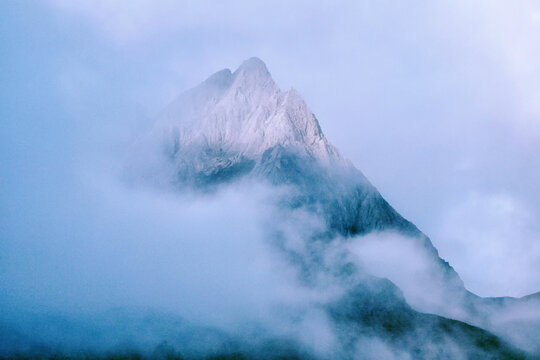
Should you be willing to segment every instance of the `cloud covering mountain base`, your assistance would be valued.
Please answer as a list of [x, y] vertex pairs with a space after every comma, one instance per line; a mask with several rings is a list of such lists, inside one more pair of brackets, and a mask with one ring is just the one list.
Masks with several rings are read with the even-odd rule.
[[[149, 133], [128, 150], [128, 169], [107, 157], [78, 159], [75, 175], [35, 188], [31, 198], [6, 198], [12, 215], [3, 220], [1, 295], [2, 355], [96, 354], [103, 357], [112, 352], [135, 351], [150, 357], [164, 348], [188, 358], [240, 353], [253, 358], [358, 358], [384, 354], [384, 358], [525, 358], [527, 354], [487, 331], [458, 320], [489, 326], [489, 311], [507, 307], [503, 304], [488, 308], [481, 299], [467, 307], [461, 301], [475, 301], [450, 265], [440, 258], [430, 240], [392, 208], [375, 189], [324, 137], [316, 119], [296, 92], [277, 89], [262, 61], [251, 58], [233, 73], [225, 70], [225, 80], [215, 76], [180, 97], [163, 113]], [[480, 318], [470, 315], [480, 308]]]

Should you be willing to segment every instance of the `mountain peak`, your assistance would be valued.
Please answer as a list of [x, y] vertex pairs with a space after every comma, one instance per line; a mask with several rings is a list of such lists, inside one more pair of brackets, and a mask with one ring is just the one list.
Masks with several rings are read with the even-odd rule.
[[238, 153], [251, 158], [259, 158], [266, 150], [279, 146], [317, 159], [324, 162], [341, 159], [336, 149], [328, 143], [321, 130], [317, 120], [297, 90], [282, 91], [274, 82], [264, 62], [258, 58], [254, 57], [243, 62], [239, 68], [233, 73], [228, 69], [221, 70], [211, 76], [200, 85], [188, 91], [167, 107], [156, 124], [155, 131], [165, 135], [164, 141], [170, 144], [171, 152], [176, 155], [189, 148], [198, 147], [224, 150]]
[[214, 85], [218, 85], [229, 86], [232, 76], [232, 74], [230, 69], [226, 68], [219, 71], [213, 74], [204, 81], [204, 83]]
[[269, 76], [270, 74], [264, 62], [260, 59], [256, 57], [251, 57], [243, 62], [240, 66], [236, 72], [238, 73], [251, 74], [258, 74], [267, 75]]
[[276, 87], [276, 86], [264, 62], [258, 58], [252, 56], [252, 58], [245, 60], [233, 74], [236, 86], [252, 88], [263, 88], [267, 87], [272, 88]]

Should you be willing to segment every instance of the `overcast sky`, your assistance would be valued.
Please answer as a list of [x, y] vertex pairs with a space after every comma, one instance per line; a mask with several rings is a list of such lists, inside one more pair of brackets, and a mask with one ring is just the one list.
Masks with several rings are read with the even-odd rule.
[[418, 225], [461, 275], [469, 289], [482, 295], [523, 295], [540, 290], [540, 63], [540, 3], [533, 1], [294, 1], [287, 1], [52, 0], [46, 1], [5, 1], [0, 4], [0, 189], [4, 204], [0, 209], [4, 226], [18, 216], [5, 204], [53, 200], [62, 195], [59, 185], [72, 176], [81, 153], [95, 154], [124, 145], [147, 128], [153, 116], [181, 91], [190, 88], [221, 68], [235, 68], [245, 59], [256, 55], [263, 60], [282, 89], [293, 87], [299, 91], [318, 118], [327, 138], [352, 160], [400, 213]]

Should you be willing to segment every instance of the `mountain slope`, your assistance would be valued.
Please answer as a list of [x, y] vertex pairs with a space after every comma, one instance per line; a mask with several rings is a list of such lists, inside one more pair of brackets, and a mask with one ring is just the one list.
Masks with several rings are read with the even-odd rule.
[[420, 231], [411, 223], [400, 216], [380, 195], [364, 176], [330, 144], [323, 134], [316, 118], [296, 90], [281, 91], [273, 81], [263, 62], [255, 57], [246, 61], [233, 74], [227, 69], [218, 72], [196, 87], [181, 95], [160, 114], [152, 131], [145, 140], [153, 143], [167, 156], [175, 177], [168, 180], [180, 186], [188, 185], [205, 189], [237, 179], [247, 174], [266, 178], [275, 184], [291, 184], [299, 187], [305, 194], [316, 195], [314, 200], [331, 202], [327, 207], [343, 208], [341, 212], [331, 211], [333, 218], [328, 220], [332, 228], [344, 234], [359, 234], [391, 228], [412, 235], [420, 235]]
[[152, 131], [141, 141], [140, 147], [150, 152], [162, 154], [160, 160], [164, 163], [145, 169], [145, 177], [156, 183], [166, 182], [177, 187], [210, 191], [221, 185], [247, 177], [263, 179], [275, 185], [286, 185], [296, 188], [295, 194], [286, 200], [292, 207], [306, 208], [324, 218], [328, 228], [328, 236], [351, 236], [390, 230], [403, 234], [420, 244], [440, 265], [440, 281], [463, 289], [462, 281], [448, 263], [440, 259], [430, 240], [411, 223], [394, 210], [375, 188], [325, 137], [314, 115], [295, 89], [281, 91], [273, 81], [264, 63], [255, 57], [243, 63], [234, 73], [227, 69], [217, 72], [201, 84], [181, 95], [161, 112]]
[[[343, 239], [345, 243], [362, 241], [361, 235], [385, 231], [400, 234], [402, 240], [417, 245], [436, 266], [432, 272], [423, 276], [430, 279], [423, 289], [427, 296], [435, 289], [443, 304], [436, 307], [426, 307], [421, 310], [482, 324], [482, 300], [467, 291], [458, 275], [450, 265], [440, 257], [428, 237], [391, 207], [372, 184], [326, 139], [315, 116], [295, 89], [282, 92], [274, 82], [264, 63], [256, 58], [250, 58], [233, 72], [227, 69], [219, 71], [198, 86], [179, 96], [159, 114], [154, 127], [137, 145], [139, 151], [133, 169], [147, 182], [160, 186], [171, 186], [178, 190], [211, 193], [223, 186], [244, 179], [253, 179], [289, 189], [280, 200], [283, 211], [304, 210], [324, 220], [325, 228], [307, 238], [303, 250], [291, 249], [276, 240], [284, 254], [299, 266], [307, 284], [319, 273], [331, 273], [335, 282], [341, 282], [348, 289], [338, 303], [347, 304], [353, 303], [357, 314], [328, 311], [336, 316], [336, 325], [344, 318], [350, 323], [338, 327], [367, 329], [374, 320], [367, 320], [374, 310], [368, 304], [375, 298], [400, 305], [383, 311], [385, 317], [402, 319], [403, 315], [412, 324], [405, 337], [409, 343], [416, 333], [425, 333], [431, 336], [429, 329], [446, 329], [444, 335], [437, 336], [455, 340], [467, 332], [475, 357], [487, 350], [474, 341], [487, 336], [481, 329], [468, 331], [465, 324], [450, 320], [439, 320], [413, 310], [394, 289], [381, 298], [371, 287], [363, 287], [362, 297], [356, 290], [363, 282], [362, 270], [346, 259], [327, 265], [324, 260], [331, 247]], [[500, 341], [499, 346], [489, 350], [513, 353]], [[395, 336], [387, 332], [371, 331], [370, 336]], [[418, 287], [424, 286], [424, 278], [417, 278]], [[279, 239], [279, 230], [269, 231]], [[428, 353], [421, 353], [423, 358], [430, 357]], [[443, 358], [452, 356], [445, 352]], [[489, 357], [498, 357], [490, 353]]]

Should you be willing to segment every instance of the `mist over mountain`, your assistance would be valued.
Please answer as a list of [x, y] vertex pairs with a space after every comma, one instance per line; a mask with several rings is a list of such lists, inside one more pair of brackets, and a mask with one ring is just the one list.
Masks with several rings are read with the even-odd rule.
[[[493, 330], [502, 328], [492, 325], [493, 312], [503, 313], [502, 307], [492, 305], [498, 301], [484, 300], [466, 290], [462, 281], [452, 267], [440, 257], [428, 237], [400, 215], [387, 203], [377, 190], [325, 137], [316, 118], [296, 90], [282, 91], [274, 82], [264, 63], [258, 58], [247, 59], [234, 73], [227, 69], [219, 71], [198, 86], [179, 96], [159, 115], [152, 131], [136, 145], [154, 154], [161, 153], [157, 163], [148, 162], [139, 168], [140, 162], [134, 166], [146, 181], [182, 190], [210, 192], [232, 183], [249, 179], [288, 189], [279, 198], [279, 208], [282, 213], [304, 211], [321, 220], [323, 225], [302, 240], [306, 243], [298, 249], [298, 244], [291, 246], [281, 231], [274, 229], [270, 240], [300, 269], [304, 281], [309, 284], [318, 272], [337, 274], [340, 281], [364, 274], [366, 264], [387, 268], [382, 274], [402, 285], [408, 302], [418, 310], [451, 317]], [[344, 247], [345, 260], [325, 265], [326, 254], [337, 246]], [[539, 350], [534, 344], [534, 335], [525, 342], [528, 349]], [[421, 270], [411, 268], [410, 263], [420, 263]], [[393, 263], [384, 263], [389, 256]], [[162, 170], [156, 176], [155, 168]]]
[[[505, 298], [481, 298], [468, 291], [457, 273], [439, 254], [429, 238], [408, 220], [401, 216], [355, 166], [326, 139], [316, 118], [296, 90], [282, 91], [274, 82], [263, 61], [251, 57], [236, 70], [223, 69], [179, 96], [156, 117], [153, 128], [126, 150], [125, 162], [114, 178], [87, 173], [95, 187], [85, 199], [75, 244], [59, 238], [44, 251], [55, 265], [43, 266], [30, 294], [20, 285], [27, 273], [8, 270], [2, 284], [8, 293], [3, 299], [0, 351], [1, 356], [72, 357], [104, 356], [134, 352], [148, 358], [205, 358], [213, 356], [254, 359], [290, 358], [315, 359], [393, 358], [400, 359], [511, 359], [532, 358], [540, 353], [540, 301], [536, 295], [521, 299]], [[75, 218], [67, 210], [62, 225]], [[56, 287], [47, 286], [51, 279], [58, 279]], [[12, 255], [13, 264], [23, 259]]]

